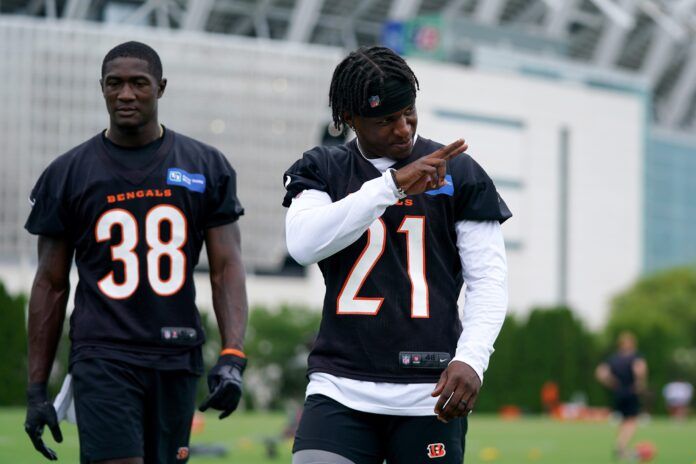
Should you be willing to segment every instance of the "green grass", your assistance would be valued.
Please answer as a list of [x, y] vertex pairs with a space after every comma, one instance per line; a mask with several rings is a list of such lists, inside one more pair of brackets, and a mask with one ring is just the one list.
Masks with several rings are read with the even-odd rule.
[[[613, 423], [562, 423], [543, 418], [525, 418], [514, 421], [502, 421], [498, 417], [473, 414], [470, 419], [466, 458], [467, 464], [491, 462], [497, 464], [597, 464], [612, 463], [611, 448], [616, 427]], [[285, 423], [285, 415], [279, 414], [241, 413], [220, 422], [213, 414], [207, 415], [203, 432], [193, 436], [192, 443], [224, 444], [229, 451], [225, 458], [199, 457], [193, 456], [190, 461], [205, 463], [265, 464], [290, 462], [291, 442], [280, 442], [278, 459], [265, 458], [264, 439], [279, 435]], [[668, 464], [696, 464], [696, 419], [682, 424], [660, 418], [641, 424], [635, 441], [648, 440], [656, 445], [658, 452], [654, 462]], [[23, 430], [24, 411], [20, 409], [1, 409], [0, 414], [0, 463], [25, 464], [47, 462], [34, 451]], [[57, 451], [60, 462], [78, 463], [78, 446], [75, 426], [63, 424], [62, 428], [65, 438], [63, 444], [55, 444], [48, 438], [49, 445]]]

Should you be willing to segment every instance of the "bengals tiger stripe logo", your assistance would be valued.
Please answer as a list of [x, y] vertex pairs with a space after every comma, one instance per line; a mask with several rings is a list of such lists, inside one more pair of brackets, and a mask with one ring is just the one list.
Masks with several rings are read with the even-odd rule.
[[434, 443], [427, 446], [428, 456], [431, 459], [440, 458], [446, 456], [446, 451], [444, 443]]

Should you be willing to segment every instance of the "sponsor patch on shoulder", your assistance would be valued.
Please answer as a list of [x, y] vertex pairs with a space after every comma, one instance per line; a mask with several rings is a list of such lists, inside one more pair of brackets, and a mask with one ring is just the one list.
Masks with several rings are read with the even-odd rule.
[[191, 173], [179, 168], [169, 168], [167, 172], [167, 184], [170, 185], [185, 187], [191, 191], [202, 193], [205, 191], [206, 181], [205, 176], [202, 174]]
[[454, 192], [454, 188], [451, 175], [445, 175], [445, 185], [437, 189], [430, 190], [425, 192], [427, 194], [433, 196], [442, 194], [450, 196], [453, 196]]

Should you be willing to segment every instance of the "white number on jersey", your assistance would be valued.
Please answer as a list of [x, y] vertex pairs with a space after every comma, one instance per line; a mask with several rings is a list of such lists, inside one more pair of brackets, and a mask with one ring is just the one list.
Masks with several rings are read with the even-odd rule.
[[[147, 254], [147, 271], [149, 284], [154, 292], [161, 296], [170, 296], [179, 291], [185, 282], [186, 264], [186, 257], [181, 249], [187, 242], [187, 225], [185, 216], [177, 207], [163, 204], [154, 207], [147, 213], [145, 221], [145, 235], [149, 250]], [[130, 297], [138, 287], [140, 281], [138, 256], [134, 251], [139, 241], [138, 225], [134, 216], [124, 209], [116, 208], [106, 212], [98, 219], [95, 229], [96, 242], [110, 241], [112, 234], [112, 228], [117, 225], [121, 230], [121, 243], [111, 246], [112, 261], [122, 261], [124, 269], [124, 282], [117, 283], [112, 270], [97, 283], [102, 293], [112, 299], [124, 299]], [[168, 257], [170, 264], [169, 276], [165, 281], [161, 276], [161, 261], [162, 257]], [[166, 242], [161, 241], [161, 224], [166, 221], [169, 225], [171, 238]]]
[[[384, 252], [386, 241], [386, 226], [380, 217], [371, 224], [368, 230], [367, 243], [350, 272], [337, 299], [337, 314], [346, 315], [350, 314], [359, 315], [376, 315], [385, 299], [376, 297], [369, 298], [357, 296], [365, 280]], [[425, 272], [425, 216], [405, 216], [397, 232], [406, 234], [407, 244], [407, 269], [412, 289], [411, 296], [411, 318], [429, 318], [428, 287]]]

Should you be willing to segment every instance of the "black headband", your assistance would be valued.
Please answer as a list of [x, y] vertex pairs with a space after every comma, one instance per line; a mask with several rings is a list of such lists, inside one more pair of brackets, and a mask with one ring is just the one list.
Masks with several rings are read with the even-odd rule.
[[378, 117], [387, 115], [408, 107], [414, 104], [416, 95], [414, 86], [411, 82], [404, 80], [391, 78], [386, 80], [381, 93], [378, 85], [373, 85], [368, 93], [367, 100], [358, 112], [359, 116], [370, 117]]

